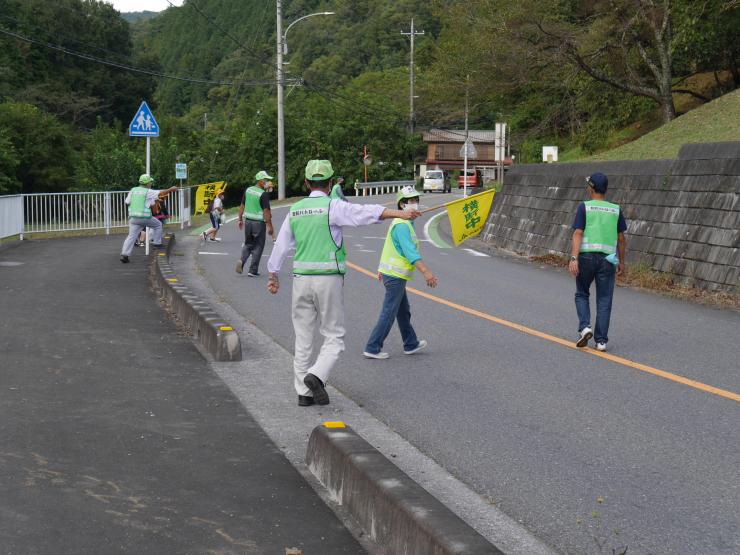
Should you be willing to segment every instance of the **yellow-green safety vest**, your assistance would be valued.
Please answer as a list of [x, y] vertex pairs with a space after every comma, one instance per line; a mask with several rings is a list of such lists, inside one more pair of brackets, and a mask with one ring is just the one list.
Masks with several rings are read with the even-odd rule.
[[245, 193], [245, 206], [244, 217], [251, 220], [260, 221], [264, 221], [264, 214], [260, 202], [260, 198], [265, 191], [261, 188], [255, 185], [248, 187]]
[[412, 279], [415, 268], [396, 248], [392, 238], [392, 231], [396, 225], [408, 225], [414, 245], [418, 248], [418, 240], [413, 225], [409, 221], [397, 218], [392, 221], [392, 223], [388, 230], [380, 260], [378, 271], [382, 274], [403, 279], [408, 281]]
[[323, 275], [346, 274], [346, 252], [343, 244], [336, 245], [329, 226], [329, 215], [331, 200], [328, 196], [318, 196], [305, 198], [292, 206], [290, 210], [289, 221], [295, 239], [296, 247], [293, 264], [293, 273], [301, 275]]
[[150, 189], [143, 187], [137, 186], [132, 188], [130, 192], [131, 197], [128, 212], [130, 218], [150, 218], [152, 215], [151, 208], [146, 206], [146, 200]]
[[617, 252], [618, 226], [620, 207], [616, 204], [600, 200], [585, 201], [586, 223], [580, 248], [580, 252], [599, 252], [609, 255]]

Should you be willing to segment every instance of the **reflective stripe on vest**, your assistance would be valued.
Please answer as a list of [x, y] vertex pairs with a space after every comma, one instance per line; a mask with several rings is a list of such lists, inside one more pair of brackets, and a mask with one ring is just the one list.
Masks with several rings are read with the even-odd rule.
[[260, 221], [264, 221], [264, 214], [260, 202], [261, 196], [265, 191], [261, 188], [257, 186], [250, 186], [245, 192], [245, 206], [244, 217], [251, 220]]
[[412, 240], [418, 249], [418, 241], [412, 224], [408, 221], [396, 218], [389, 227], [381, 256], [378, 271], [383, 274], [403, 279], [408, 281], [412, 279], [415, 268], [396, 248], [392, 238], [392, 232], [396, 225], [407, 225], [410, 231]]
[[296, 249], [293, 265], [294, 274], [305, 275], [323, 275], [346, 274], [346, 254], [343, 244], [338, 246], [333, 239], [329, 225], [329, 216], [331, 199], [326, 196], [306, 198], [293, 205], [290, 210], [289, 222], [295, 239]]
[[618, 225], [620, 210], [618, 205], [604, 201], [597, 200], [585, 202], [586, 223], [580, 248], [580, 252], [600, 252], [606, 254], [616, 253], [618, 234]]
[[128, 212], [130, 218], [150, 218], [152, 215], [150, 207], [146, 207], [146, 200], [150, 189], [138, 186], [131, 189], [130, 193], [131, 195], [131, 200]]

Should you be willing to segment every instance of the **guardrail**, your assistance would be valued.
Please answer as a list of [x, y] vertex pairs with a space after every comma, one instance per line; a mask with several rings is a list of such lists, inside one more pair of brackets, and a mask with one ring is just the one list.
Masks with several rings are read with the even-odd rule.
[[10, 196], [4, 196], [0, 197], [0, 239], [17, 235], [22, 239], [24, 218], [23, 217], [23, 200], [22, 195], [14, 195]]
[[[360, 183], [357, 180], [354, 185], [356, 196], [368, 196], [368, 191], [370, 196], [374, 194], [383, 194], [397, 191], [406, 186], [415, 186], [415, 181], [410, 180], [408, 181], [385, 181]], [[361, 190], [363, 194], [359, 194]]]
[[[0, 238], [17, 235], [23, 240], [23, 234], [76, 231], [102, 229], [109, 235], [111, 229], [128, 227], [128, 208], [124, 201], [129, 191], [111, 191], [109, 192], [78, 192], [26, 194], [0, 197]], [[190, 188], [183, 188], [169, 195], [165, 201], [169, 213], [168, 224], [180, 224], [182, 228], [190, 223], [191, 209]]]

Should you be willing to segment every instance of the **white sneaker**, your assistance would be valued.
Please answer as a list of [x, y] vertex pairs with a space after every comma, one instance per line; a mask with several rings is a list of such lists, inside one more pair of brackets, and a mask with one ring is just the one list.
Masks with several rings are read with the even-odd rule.
[[606, 343], [597, 343], [596, 346], [597, 351], [605, 352], [607, 349]]
[[587, 346], [588, 342], [593, 336], [593, 332], [590, 327], [586, 327], [581, 330], [579, 339], [576, 344], [577, 347], [580, 348]]
[[386, 352], [372, 353], [370, 353], [366, 351], [362, 353], [366, 358], [377, 359], [388, 359], [390, 355]]
[[428, 345], [427, 341], [422, 339], [421, 341], [420, 339], [418, 346], [414, 349], [408, 351], [404, 350], [404, 354], [409, 355], [415, 354], [416, 353], [423, 349]]

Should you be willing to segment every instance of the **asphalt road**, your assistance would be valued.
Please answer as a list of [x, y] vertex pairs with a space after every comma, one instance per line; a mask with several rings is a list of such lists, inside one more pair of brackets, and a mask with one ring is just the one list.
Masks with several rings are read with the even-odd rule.
[[[425, 215], [417, 224], [424, 260], [440, 279], [439, 288], [429, 291], [418, 277], [413, 285], [438, 299], [411, 295], [412, 318], [419, 337], [429, 340], [429, 349], [411, 357], [403, 355], [400, 337], [395, 327], [385, 346], [392, 356], [386, 361], [366, 360], [360, 355], [381, 307], [383, 287], [359, 269], [352, 269], [346, 277], [347, 349], [332, 377], [332, 384], [552, 546], [565, 553], [641, 553], [740, 554], [740, 315], [619, 287], [615, 294], [608, 356], [570, 348], [578, 326], [573, 303], [574, 283], [566, 272], [500, 256], [486, 256], [465, 244], [458, 248], [437, 248], [424, 234]], [[204, 243], [198, 257], [215, 292], [284, 347], [292, 350], [293, 332], [290, 317], [290, 259], [283, 270], [280, 293], [273, 297], [266, 292], [266, 249], [259, 279], [234, 273], [242, 238], [234, 222], [222, 229], [220, 243]], [[382, 224], [347, 231], [348, 259], [356, 267], [374, 274], [388, 224]], [[433, 207], [455, 195], [426, 195], [422, 203]], [[281, 224], [287, 209], [274, 209], [275, 222]], [[372, 199], [382, 204], [392, 200], [387, 196]], [[286, 395], [293, 395], [291, 383], [286, 383]]]

